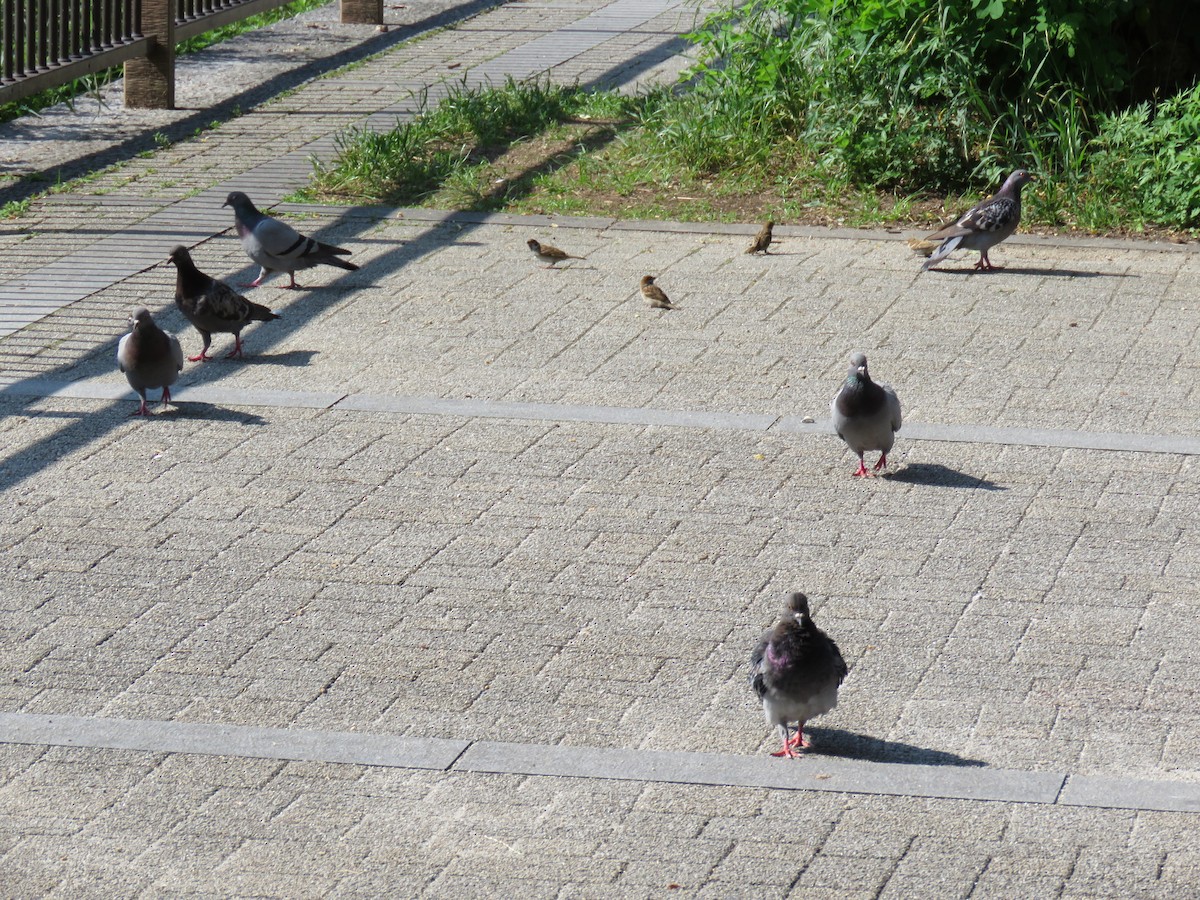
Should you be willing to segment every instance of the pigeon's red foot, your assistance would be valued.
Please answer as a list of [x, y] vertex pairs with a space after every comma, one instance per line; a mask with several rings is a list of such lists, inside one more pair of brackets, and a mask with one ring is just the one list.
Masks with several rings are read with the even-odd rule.
[[238, 358], [239, 359], [243, 358], [243, 353], [242, 342], [240, 341], [240, 337], [235, 335], [235, 347], [233, 350], [226, 354], [225, 358], [228, 359]]
[[150, 417], [150, 412], [144, 400], [139, 405], [138, 409], [131, 414], [133, 416], [143, 416]]
[[861, 461], [858, 469], [852, 473], [852, 477], [870, 477], [873, 473], [867, 469], [864, 462]]
[[193, 356], [187, 357], [188, 361], [195, 362], [200, 362], [212, 360], [212, 357], [208, 355], [206, 351], [202, 350], [200, 354]]
[[880, 455], [881, 456], [878, 462], [873, 466], [874, 471], [878, 471], [887, 466], [887, 458], [886, 453]]
[[784, 744], [786, 745], [779, 750], [770, 754], [774, 757], [783, 757], [796, 759], [801, 757], [802, 753], [798, 752], [789, 744]]
[[811, 747], [811, 742], [804, 737], [803, 728], [804, 723], [801, 722], [795, 733], [786, 741], [785, 746], [795, 749], [799, 748], [804, 749]]
[[170, 392], [169, 387], [164, 387], [162, 393], [161, 403], [165, 407], [171, 400], [171, 396]]

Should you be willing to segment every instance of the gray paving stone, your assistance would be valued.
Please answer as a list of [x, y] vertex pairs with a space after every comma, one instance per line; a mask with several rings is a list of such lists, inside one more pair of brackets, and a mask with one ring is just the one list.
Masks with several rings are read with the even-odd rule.
[[[177, 409], [134, 423], [111, 357], [131, 306], [146, 303], [193, 348], [198, 339], [174, 309], [164, 236], [178, 234], [220, 275], [250, 271], [219, 202], [232, 184], [278, 200], [350, 120], [385, 128], [416, 108], [407, 92], [462, 71], [471, 80], [550, 66], [551, 78], [632, 88], [684, 66], [674, 52], [694, 10], [679, 4], [624, 35], [613, 10], [652, 14], [644, 3], [513, 3], [386, 53], [46, 199], [0, 236], [0, 293], [37, 301], [38, 320], [0, 339], [0, 479], [7, 503], [0, 505], [0, 711], [27, 716], [154, 720], [276, 740], [266, 729], [481, 748], [524, 743], [529, 771], [495, 774], [139, 750], [0, 744], [0, 860], [14, 895], [178, 894], [480, 894], [574, 896], [1191, 896], [1200, 871], [1187, 846], [1198, 739], [1194, 586], [1200, 563], [1195, 516], [1195, 248], [1018, 236], [1004, 245], [1008, 270], [989, 277], [915, 273], [897, 234], [780, 226], [781, 253], [764, 261], [741, 254], [750, 227], [282, 204], [279, 212], [352, 247], [362, 272], [313, 274], [311, 291], [255, 293], [284, 317], [248, 332], [247, 360], [186, 368]], [[744, 682], [747, 652], [790, 588], [803, 587], [852, 664], [837, 710], [808, 727], [817, 748], [795, 767], [766, 757], [776, 742]], [[850, 480], [850, 457], [825, 427], [829, 398], [854, 348], [902, 392], [907, 419], [887, 478]], [[554, 232], [589, 259], [557, 273], [531, 266], [524, 239]], [[635, 280], [653, 271], [684, 308], [663, 316], [641, 306]], [[144, 267], [117, 281], [106, 253], [116, 225]], [[304, 48], [341, 46], [350, 32], [304, 28]], [[749, 786], [659, 782], [664, 769], [708, 782], [761, 773]], [[387, 14], [415, 21], [444, 7], [424, 0]], [[73, 397], [34, 392], [40, 381], [94, 392]], [[85, 275], [101, 288], [63, 307]]]

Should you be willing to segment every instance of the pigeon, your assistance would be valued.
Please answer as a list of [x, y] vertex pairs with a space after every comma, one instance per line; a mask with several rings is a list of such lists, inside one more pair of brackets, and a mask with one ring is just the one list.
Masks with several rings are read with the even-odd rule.
[[641, 279], [640, 288], [642, 294], [652, 308], [671, 310], [679, 308], [672, 302], [661, 288], [654, 284], [655, 276], [647, 275]]
[[257, 287], [271, 271], [287, 272], [290, 278], [289, 289], [300, 287], [295, 280], [295, 271], [321, 264], [329, 265], [354, 272], [360, 267], [337, 257], [349, 255], [351, 251], [320, 242], [300, 234], [287, 224], [259, 211], [245, 193], [235, 190], [229, 194], [222, 205], [233, 207], [237, 232], [247, 256], [261, 267], [260, 276], [246, 286]]
[[831, 411], [834, 428], [838, 435], [859, 458], [859, 468], [852, 474], [859, 477], [870, 475], [863, 458], [866, 451], [877, 450], [881, 455], [873, 471], [877, 471], [887, 466], [887, 454], [893, 446], [895, 433], [900, 430], [902, 423], [901, 405], [897, 395], [890, 386], [873, 382], [869, 376], [866, 355], [856, 352], [851, 358], [847, 378], [831, 402]]
[[773, 221], [767, 221], [759, 231], [751, 244], [744, 252], [747, 254], [755, 254], [760, 252], [767, 255], [769, 252], [768, 248], [772, 242]]
[[1006, 180], [1000, 190], [995, 196], [976, 205], [952, 223], [929, 235], [927, 241], [940, 241], [940, 246], [922, 266], [922, 271], [927, 271], [958, 249], [978, 250], [981, 256], [974, 268], [988, 271], [998, 268], [989, 262], [988, 250], [1014, 234], [1019, 223], [1021, 214], [1021, 190], [1024, 184], [1037, 179], [1025, 169], [1016, 169]]
[[[777, 726], [784, 744], [773, 756], [797, 758], [802, 750], [812, 746], [802, 732], [807, 721], [836, 707], [838, 689], [849, 671], [836, 643], [812, 622], [807, 597], [802, 593], [794, 592], [787, 595], [781, 619], [761, 637], [751, 656], [750, 684], [762, 702], [767, 724]], [[789, 737], [789, 723], [798, 722], [794, 735]]]
[[170, 385], [176, 381], [184, 363], [183, 354], [178, 338], [158, 328], [146, 307], [137, 307], [128, 319], [132, 330], [120, 339], [117, 350], [117, 364], [120, 371], [125, 374], [128, 382], [141, 398], [140, 406], [134, 415], [149, 416], [145, 391], [151, 388], [162, 388], [162, 405], [170, 402]]
[[223, 282], [212, 278], [198, 269], [185, 246], [177, 246], [171, 251], [170, 259], [177, 269], [175, 300], [177, 307], [202, 335], [203, 345], [200, 354], [187, 358], [193, 362], [209, 360], [208, 352], [212, 333], [232, 333], [235, 338], [235, 348], [225, 358], [242, 358], [243, 348], [240, 331], [252, 321], [270, 321], [281, 317], [264, 306], [249, 301]]
[[553, 268], [558, 262], [570, 259], [585, 259], [585, 257], [571, 255], [557, 247], [549, 244], [543, 243], [531, 238], [526, 243], [530, 250], [541, 260], [549, 264], [543, 268]]

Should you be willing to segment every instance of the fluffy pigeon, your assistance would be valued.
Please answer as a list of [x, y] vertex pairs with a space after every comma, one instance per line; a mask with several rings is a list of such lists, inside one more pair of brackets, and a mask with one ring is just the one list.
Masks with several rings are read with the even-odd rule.
[[[807, 598], [803, 593], [795, 592], [786, 596], [782, 618], [762, 636], [751, 656], [751, 685], [762, 702], [767, 724], [777, 726], [784, 745], [771, 755], [794, 758], [811, 745], [804, 737], [804, 725], [813, 718], [835, 708], [839, 687], [848, 673], [848, 668], [835, 642], [813, 623]], [[789, 722], [798, 722], [794, 735], [790, 736]]]
[[773, 221], [767, 221], [762, 227], [755, 237], [750, 246], [744, 251], [746, 254], [769, 253], [769, 247], [772, 243]]
[[869, 376], [866, 355], [857, 352], [851, 357], [847, 377], [830, 404], [834, 430], [859, 458], [859, 467], [852, 475], [866, 476], [871, 474], [865, 466], [864, 453], [873, 450], [882, 453], [873, 470], [877, 471], [887, 466], [887, 454], [893, 446], [895, 433], [900, 430], [902, 423], [901, 405], [897, 395], [890, 386], [873, 382]]
[[176, 381], [184, 363], [181, 345], [175, 336], [165, 332], [158, 327], [146, 307], [137, 307], [128, 319], [132, 330], [119, 340], [117, 352], [117, 365], [141, 399], [140, 406], [134, 415], [148, 416], [146, 389], [161, 388], [163, 406], [170, 402], [170, 385]]
[[549, 244], [543, 243], [531, 238], [526, 243], [530, 250], [542, 261], [548, 263], [544, 268], [553, 268], [558, 262], [570, 259], [585, 259], [585, 257], [571, 255], [557, 247]]
[[237, 232], [247, 256], [261, 267], [260, 276], [247, 286], [257, 287], [269, 273], [274, 271], [287, 272], [290, 278], [289, 289], [298, 288], [294, 274], [296, 270], [326, 264], [350, 271], [358, 270], [358, 266], [338, 257], [348, 255], [351, 251], [320, 242], [300, 234], [290, 226], [258, 210], [248, 196], [243, 191], [230, 192], [222, 206], [233, 207]]
[[669, 298], [662, 289], [656, 285], [654, 276], [646, 275], [640, 281], [640, 291], [651, 308], [671, 310], [678, 308]]
[[224, 283], [198, 270], [186, 248], [178, 245], [171, 252], [170, 259], [177, 269], [175, 300], [177, 306], [203, 337], [203, 346], [200, 354], [187, 358], [192, 362], [209, 360], [208, 352], [212, 333], [232, 333], [235, 338], [235, 347], [226, 358], [242, 358], [243, 348], [240, 331], [252, 321], [270, 321], [280, 317], [264, 306], [251, 302]]
[[927, 236], [926, 241], [940, 241], [939, 247], [922, 266], [922, 272], [930, 269], [958, 249], [977, 250], [981, 256], [974, 268], [989, 270], [997, 268], [988, 259], [988, 250], [1014, 234], [1019, 223], [1021, 214], [1021, 190], [1024, 184], [1037, 179], [1024, 169], [1016, 169], [1006, 180], [1000, 190], [995, 196], [976, 205], [954, 222]]

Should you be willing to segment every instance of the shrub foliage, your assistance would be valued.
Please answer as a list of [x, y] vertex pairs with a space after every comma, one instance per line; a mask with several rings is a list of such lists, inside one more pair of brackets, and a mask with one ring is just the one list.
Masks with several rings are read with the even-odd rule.
[[1200, 179], [1193, 135], [1197, 101], [1193, 88], [1200, 65], [1200, 4], [1189, 0], [753, 0], [712, 14], [692, 37], [704, 53], [693, 75], [694, 89], [677, 109], [660, 110], [657, 126], [665, 149], [695, 171], [720, 171], [735, 166], [764, 164], [789, 152], [851, 183], [907, 192], [960, 190], [971, 185], [992, 186], [1002, 173], [1018, 164], [1035, 166], [1046, 177], [1078, 186], [1101, 173], [1132, 188], [1124, 196], [1146, 220], [1193, 226], [1200, 222], [1195, 196], [1185, 188]]

